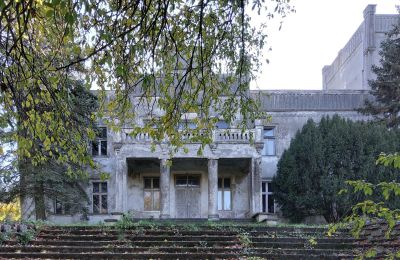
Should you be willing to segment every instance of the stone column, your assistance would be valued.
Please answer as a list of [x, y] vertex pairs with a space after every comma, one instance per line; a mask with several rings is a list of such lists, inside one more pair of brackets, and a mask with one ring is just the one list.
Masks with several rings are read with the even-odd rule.
[[116, 202], [115, 207], [117, 212], [123, 213], [126, 212], [127, 208], [127, 161], [125, 157], [119, 158], [121, 157], [117, 157], [116, 174], [116, 178], [115, 182], [116, 186], [115, 193]]
[[252, 191], [251, 197], [252, 195], [252, 207], [251, 211], [252, 215], [261, 212], [261, 157], [254, 157], [256, 158], [252, 158], [252, 165], [251, 169], [252, 169], [251, 175]]
[[208, 162], [208, 219], [211, 220], [218, 220], [219, 218], [217, 207], [218, 185], [218, 160], [216, 159], [209, 159]]
[[168, 160], [166, 159], [161, 159], [160, 162], [160, 218], [162, 219], [166, 219], [170, 217], [170, 167], [168, 164]]

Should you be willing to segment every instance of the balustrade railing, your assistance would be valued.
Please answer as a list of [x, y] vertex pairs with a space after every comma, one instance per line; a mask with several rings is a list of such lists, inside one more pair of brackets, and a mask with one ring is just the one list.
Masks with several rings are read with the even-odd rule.
[[[242, 129], [215, 129], [212, 134], [212, 138], [214, 143], [249, 143], [252, 141], [256, 141], [256, 129], [248, 129], [243, 131]], [[124, 143], [145, 143], [153, 141], [148, 133], [140, 133], [136, 135], [132, 135], [133, 129], [127, 128], [121, 129], [121, 141]], [[193, 136], [193, 134], [185, 132], [182, 137], [182, 140], [190, 140]]]

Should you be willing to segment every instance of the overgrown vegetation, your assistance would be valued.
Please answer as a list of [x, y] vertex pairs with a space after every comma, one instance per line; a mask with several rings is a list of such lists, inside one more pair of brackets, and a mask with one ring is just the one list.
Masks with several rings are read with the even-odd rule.
[[[399, 149], [400, 134], [397, 129], [388, 130], [385, 126], [369, 122], [355, 122], [335, 116], [331, 117], [323, 117], [318, 125], [311, 120], [298, 132], [288, 148], [283, 154], [278, 164], [278, 171], [273, 180], [275, 198], [284, 216], [295, 222], [299, 222], [307, 216], [323, 215], [328, 222], [335, 222], [352, 213], [352, 206], [357, 205], [366, 198], [365, 194], [359, 193], [348, 193], [338, 196], [338, 192], [347, 186], [349, 180], [355, 181], [361, 179], [374, 185], [387, 180], [400, 181], [399, 170], [390, 168], [375, 164], [376, 159], [381, 152], [392, 153]], [[396, 209], [400, 206], [399, 198], [392, 197], [384, 203]], [[383, 200], [382, 194], [369, 194], [377, 200]]]
[[[332, 234], [338, 228], [344, 226], [350, 226], [354, 237], [359, 237], [362, 233], [368, 232], [365, 227], [373, 225], [378, 226], [378, 237], [372, 238], [372, 247], [365, 249], [357, 259], [370, 258], [378, 258], [395, 259], [400, 258], [400, 252], [396, 238], [397, 235], [392, 234], [393, 230], [400, 220], [400, 210], [397, 203], [400, 199], [400, 183], [399, 178], [400, 160], [400, 156], [397, 152], [399, 147], [394, 151], [387, 151], [383, 150], [376, 161], [377, 166], [396, 170], [397, 176], [387, 178], [386, 176], [378, 181], [373, 181], [364, 179], [352, 180], [347, 181], [348, 186], [339, 192], [341, 195], [354, 194], [361, 196], [363, 200], [353, 205], [350, 215], [344, 218], [340, 223], [333, 225], [330, 229], [329, 234]], [[399, 91], [400, 87], [400, 18], [397, 23], [387, 35], [386, 39], [381, 43], [381, 49], [379, 54], [381, 55], [380, 66], [373, 66], [372, 70], [376, 75], [376, 79], [368, 81], [371, 88], [371, 94], [376, 98], [366, 102], [365, 107], [360, 111], [366, 114], [373, 115], [376, 121], [385, 123], [388, 128], [393, 132], [397, 131], [400, 124], [400, 119], [399, 115], [400, 107], [400, 95]], [[379, 247], [383, 239], [387, 239], [384, 247]], [[379, 231], [383, 232], [384, 236], [379, 236]]]

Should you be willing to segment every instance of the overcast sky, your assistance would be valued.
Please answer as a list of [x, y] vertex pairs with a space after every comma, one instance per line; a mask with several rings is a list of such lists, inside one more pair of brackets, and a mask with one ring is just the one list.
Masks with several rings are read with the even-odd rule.
[[331, 64], [341, 48], [344, 46], [359, 26], [363, 20], [363, 11], [368, 4], [377, 4], [377, 14], [392, 14], [396, 13], [396, 5], [400, 5], [400, 0], [292, 0], [293, 5], [295, 6], [296, 12], [285, 18], [281, 31], [269, 29], [269, 46], [272, 46], [272, 51], [265, 51], [265, 58], [269, 59], [270, 63], [263, 66], [263, 71], [259, 79], [252, 86], [252, 88], [269, 89], [322, 89], [322, 66]]

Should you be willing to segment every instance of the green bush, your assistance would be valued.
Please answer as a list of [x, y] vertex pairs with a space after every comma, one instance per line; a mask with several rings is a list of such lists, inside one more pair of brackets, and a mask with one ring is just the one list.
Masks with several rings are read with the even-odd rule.
[[[398, 130], [387, 130], [384, 126], [368, 122], [355, 122], [341, 118], [336, 115], [331, 118], [323, 117], [318, 125], [310, 119], [302, 130], [298, 132], [288, 148], [283, 154], [278, 164], [277, 174], [273, 180], [275, 198], [280, 206], [283, 215], [294, 222], [299, 222], [307, 216], [318, 215], [323, 215], [328, 222], [334, 222], [351, 213], [351, 207], [366, 198], [363, 194], [346, 193], [339, 196], [338, 192], [347, 186], [346, 181], [351, 180], [363, 180], [373, 183], [377, 183], [388, 180], [400, 180], [399, 170], [378, 165], [374, 162], [381, 152], [391, 153], [399, 150], [400, 135]], [[400, 207], [399, 200], [393, 199], [387, 202]]]

